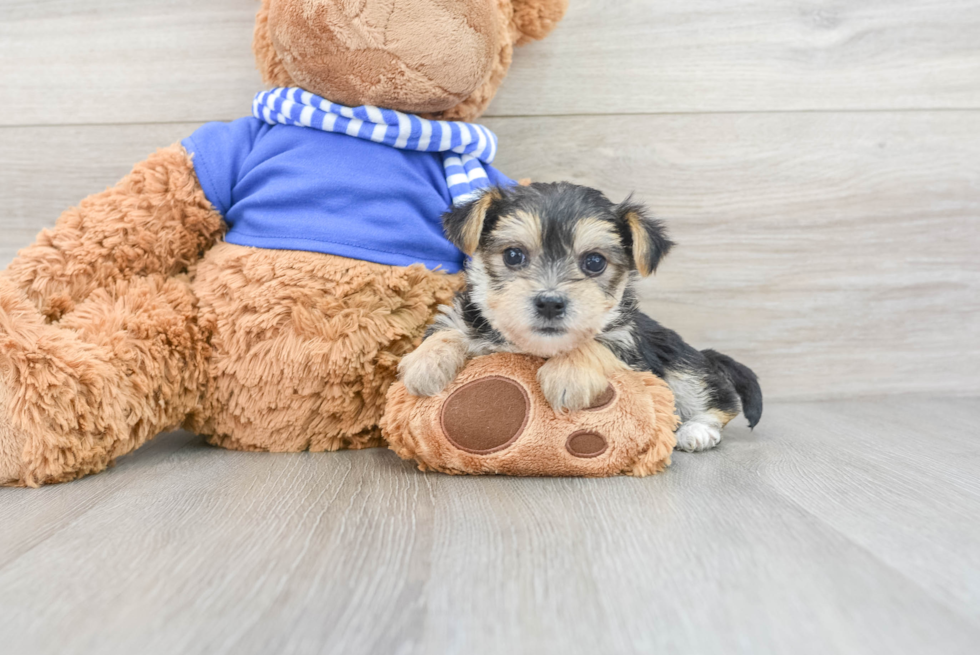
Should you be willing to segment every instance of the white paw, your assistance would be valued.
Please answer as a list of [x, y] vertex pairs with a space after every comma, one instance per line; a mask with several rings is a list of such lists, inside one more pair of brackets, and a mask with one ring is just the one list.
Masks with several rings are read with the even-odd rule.
[[450, 331], [436, 333], [425, 340], [419, 348], [403, 357], [398, 368], [398, 376], [410, 394], [425, 397], [436, 395], [442, 391], [452, 382], [463, 367], [466, 360], [466, 345], [457, 333]]
[[676, 432], [677, 449], [692, 452], [707, 450], [717, 445], [721, 439], [721, 433], [719, 429], [704, 423], [696, 422], [686, 422]]
[[457, 362], [439, 357], [437, 353], [416, 351], [405, 356], [399, 366], [399, 377], [410, 394], [423, 397], [434, 396], [441, 392], [455, 377], [458, 371]]

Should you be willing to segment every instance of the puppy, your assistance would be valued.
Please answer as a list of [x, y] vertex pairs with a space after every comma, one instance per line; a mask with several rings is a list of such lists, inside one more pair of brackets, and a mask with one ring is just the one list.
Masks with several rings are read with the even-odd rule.
[[697, 351], [673, 332], [640, 312], [633, 286], [639, 276], [650, 276], [673, 245], [661, 224], [629, 199], [616, 206], [597, 190], [568, 183], [539, 183], [521, 187], [487, 189], [477, 198], [448, 212], [442, 219], [447, 237], [471, 258], [466, 267], [466, 287], [436, 318], [420, 347], [402, 359], [398, 375], [410, 393], [420, 396], [436, 395], [453, 380], [469, 357], [498, 352], [526, 353], [548, 359], [537, 372], [542, 392], [556, 412], [576, 411], [590, 406], [608, 387], [607, 377], [619, 368], [649, 371], [663, 378], [672, 389], [682, 423], [676, 435], [678, 448], [691, 451], [710, 449], [720, 441], [722, 428], [743, 410], [751, 428], [757, 424], [762, 414], [762, 392], [753, 371], [714, 350]]

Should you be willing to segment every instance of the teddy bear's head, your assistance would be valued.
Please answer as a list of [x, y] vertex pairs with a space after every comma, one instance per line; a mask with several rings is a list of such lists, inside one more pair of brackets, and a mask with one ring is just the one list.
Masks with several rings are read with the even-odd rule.
[[471, 120], [483, 113], [509, 69], [513, 46], [544, 37], [563, 16], [568, 0], [263, 0], [256, 21], [253, 48], [264, 82], [276, 86], [297, 86], [341, 104], [352, 106], [369, 104], [439, 119]]

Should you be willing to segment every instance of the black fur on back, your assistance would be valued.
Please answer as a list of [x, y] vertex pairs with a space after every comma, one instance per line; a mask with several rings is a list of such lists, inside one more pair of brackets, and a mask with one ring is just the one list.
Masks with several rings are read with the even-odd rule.
[[640, 356], [644, 365], [643, 368], [660, 377], [664, 377], [668, 370], [698, 369], [702, 363], [700, 353], [688, 344], [674, 331], [664, 327], [643, 313], [636, 311], [633, 315], [634, 332]]

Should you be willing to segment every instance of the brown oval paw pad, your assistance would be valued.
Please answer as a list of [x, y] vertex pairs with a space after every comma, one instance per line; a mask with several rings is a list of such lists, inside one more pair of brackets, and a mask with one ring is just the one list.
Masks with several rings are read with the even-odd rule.
[[574, 456], [582, 458], [589, 458], [596, 457], [602, 454], [606, 451], [608, 444], [605, 438], [595, 432], [583, 431], [578, 431], [569, 436], [566, 442], [566, 450]]
[[474, 454], [487, 454], [500, 451], [511, 445], [522, 433], [528, 421], [529, 400], [523, 387], [510, 379], [498, 376], [476, 379], [460, 387], [447, 398], [441, 411], [441, 427], [447, 438], [456, 448]]

